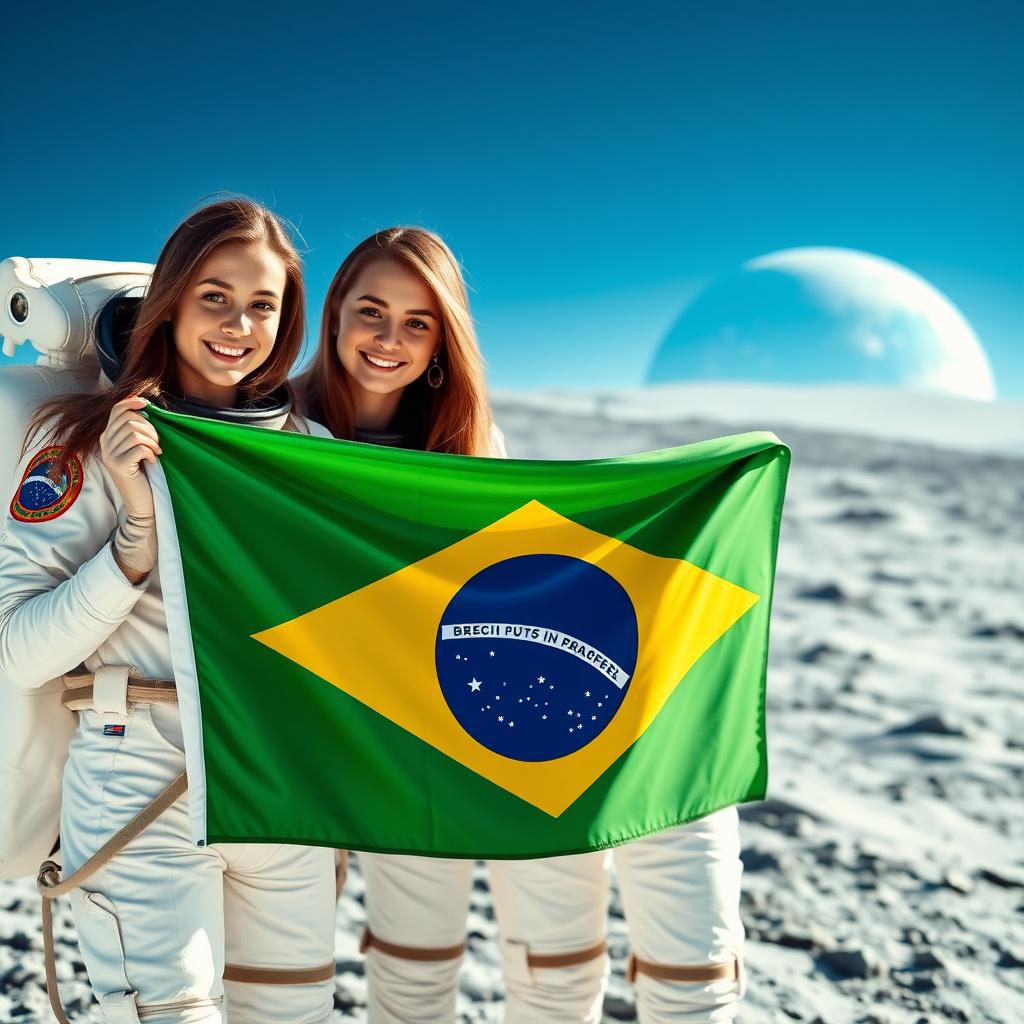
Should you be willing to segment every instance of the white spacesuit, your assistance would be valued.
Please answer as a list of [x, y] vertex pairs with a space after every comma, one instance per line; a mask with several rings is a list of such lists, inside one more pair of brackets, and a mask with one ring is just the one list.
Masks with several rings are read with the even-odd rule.
[[[180, 719], [173, 698], [171, 660], [158, 571], [134, 587], [114, 562], [110, 540], [124, 516], [120, 495], [98, 458], [75, 459], [58, 483], [47, 472], [58, 452], [37, 437], [20, 460], [0, 536], [0, 677], [5, 703], [17, 703], [14, 694], [48, 687], [57, 701], [81, 709], [65, 767], [60, 829], [64, 875], [73, 872], [184, 771]], [[203, 848], [192, 845], [184, 800], [179, 800], [71, 895], [83, 957], [106, 1021], [157, 1024], [221, 1024], [227, 1013], [246, 1024], [309, 1024], [329, 1020], [333, 1005], [335, 876], [333, 851], [292, 846], [226, 844]], [[281, 395], [255, 415], [280, 427], [289, 412]], [[4, 372], [8, 412], [20, 399], [45, 397], [10, 385], [9, 370]], [[64, 694], [51, 682], [82, 665], [85, 671]], [[27, 806], [27, 781], [6, 780]], [[60, 738], [37, 732], [33, 743], [42, 746]], [[294, 416], [299, 429], [327, 432]], [[28, 307], [42, 303], [46, 295], [28, 294]], [[5, 435], [3, 445], [20, 447], [21, 439]]]
[[[0, 331], [5, 356], [12, 356], [20, 345], [29, 344], [38, 352], [36, 364], [0, 368], [0, 487], [5, 505], [14, 490], [25, 430], [38, 403], [55, 395], [94, 388], [100, 372], [94, 341], [94, 323], [109, 300], [142, 295], [153, 267], [147, 264], [124, 264], [96, 261], [11, 258], [0, 261]], [[60, 704], [63, 682], [59, 678], [32, 689], [23, 689], [0, 680], [0, 879], [34, 874], [55, 845], [58, 832], [63, 768], [76, 719]]]

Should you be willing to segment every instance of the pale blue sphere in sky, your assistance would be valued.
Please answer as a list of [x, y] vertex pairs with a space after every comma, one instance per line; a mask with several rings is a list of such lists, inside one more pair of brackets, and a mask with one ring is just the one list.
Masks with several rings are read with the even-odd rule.
[[850, 383], [944, 393], [982, 400], [993, 400], [997, 391], [988, 359], [974, 331], [956, 307], [926, 280], [894, 262], [866, 253], [842, 248], [810, 247], [776, 252], [747, 262], [735, 273], [713, 282], [690, 302], [658, 348], [648, 374], [649, 383], [702, 380], [734, 380], [796, 384]]

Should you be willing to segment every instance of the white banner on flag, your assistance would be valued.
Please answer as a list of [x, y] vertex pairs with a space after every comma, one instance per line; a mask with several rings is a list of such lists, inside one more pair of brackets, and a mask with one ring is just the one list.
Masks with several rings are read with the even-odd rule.
[[478, 623], [443, 624], [441, 628], [441, 639], [445, 641], [488, 638], [507, 640], [520, 640], [545, 645], [568, 653], [586, 662], [599, 671], [620, 689], [624, 689], [630, 678], [629, 674], [597, 648], [561, 631], [534, 625], [506, 623]]

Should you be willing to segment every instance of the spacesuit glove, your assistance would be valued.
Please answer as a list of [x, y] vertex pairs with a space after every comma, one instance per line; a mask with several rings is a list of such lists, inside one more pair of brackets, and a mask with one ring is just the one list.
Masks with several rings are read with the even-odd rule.
[[157, 556], [157, 539], [155, 516], [130, 514], [119, 526], [113, 537], [113, 552], [117, 564], [132, 582], [139, 582], [155, 567]]

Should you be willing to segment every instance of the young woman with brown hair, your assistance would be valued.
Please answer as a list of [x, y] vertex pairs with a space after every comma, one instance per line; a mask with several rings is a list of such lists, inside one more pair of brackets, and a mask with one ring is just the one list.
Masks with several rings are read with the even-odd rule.
[[[504, 455], [502, 436], [492, 425], [479, 352], [462, 274], [454, 255], [437, 235], [419, 228], [397, 227], [381, 231], [360, 243], [339, 267], [324, 304], [319, 347], [310, 368], [297, 384], [311, 414], [326, 424], [336, 436], [380, 444], [469, 455]], [[542, 860], [489, 862], [489, 873], [502, 937], [501, 950], [507, 990], [506, 1021], [522, 1024], [599, 1021], [606, 966], [606, 855], [587, 854]], [[366, 884], [367, 926], [361, 946], [367, 954], [369, 1024], [438, 1024], [453, 1020], [458, 970], [464, 948], [473, 861], [364, 853], [359, 856]]]
[[419, 228], [397, 227], [381, 231], [361, 242], [348, 256], [333, 277], [325, 303], [318, 348], [308, 370], [295, 383], [310, 412], [337, 437], [353, 439], [366, 430], [401, 434], [405, 447], [458, 454], [488, 455], [492, 451], [493, 429], [486, 394], [483, 360], [477, 343], [462, 274], [454, 256], [438, 236]]
[[[60, 842], [64, 872], [70, 876], [161, 793], [171, 794], [184, 769], [183, 740], [156, 557], [153, 495], [143, 467], [160, 456], [158, 432], [140, 413], [148, 402], [208, 417], [327, 433], [292, 413], [286, 377], [302, 342], [304, 293], [300, 259], [279, 220], [254, 201], [231, 199], [207, 205], [183, 221], [163, 248], [123, 352], [109, 337], [98, 346], [106, 381], [92, 394], [65, 396], [42, 406], [30, 429], [18, 485], [0, 542], [0, 676], [27, 690], [63, 674], [70, 687], [64, 702], [80, 714], [65, 770]], [[139, 835], [70, 893], [84, 961], [106, 1020], [158, 1024], [219, 1024], [227, 1018], [258, 1024], [328, 1021], [333, 1007], [334, 872], [332, 851], [299, 847], [228, 844], [203, 848], [192, 845], [185, 800], [179, 798]]]
[[[415, 228], [390, 228], [363, 241], [336, 273], [324, 306], [320, 342], [311, 370], [299, 382], [312, 410], [337, 436], [406, 447], [480, 455], [503, 454], [500, 433], [491, 428], [481, 360], [457, 260], [437, 236]], [[702, 819], [623, 845], [614, 852], [631, 937], [630, 979], [635, 981], [641, 1019], [649, 1024], [734, 1019], [742, 995], [741, 958], [743, 931], [738, 914], [740, 866], [736, 808], [728, 808]], [[509, 1024], [599, 1021], [606, 963], [607, 855], [592, 855], [491, 863], [488, 869], [500, 926]], [[370, 1024], [436, 1024], [453, 1018], [458, 965], [462, 955], [472, 873], [472, 862], [362, 853], [366, 887]]]

